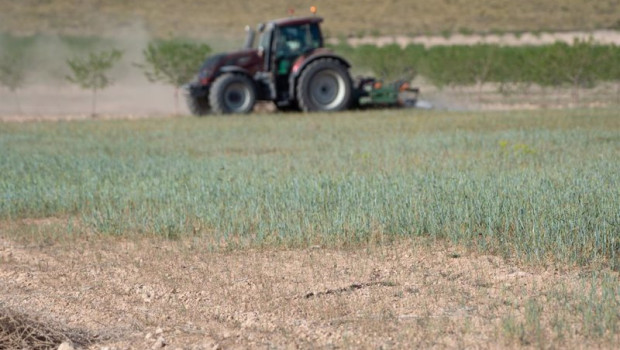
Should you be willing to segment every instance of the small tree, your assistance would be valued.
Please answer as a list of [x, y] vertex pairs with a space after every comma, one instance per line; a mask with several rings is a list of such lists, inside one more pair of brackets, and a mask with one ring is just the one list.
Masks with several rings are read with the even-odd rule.
[[0, 83], [15, 95], [15, 101], [17, 105], [18, 112], [21, 113], [21, 106], [19, 100], [18, 90], [22, 88], [25, 84], [26, 72], [26, 65], [24, 59], [18, 55], [14, 55], [4, 54], [0, 59]]
[[498, 61], [499, 51], [496, 45], [480, 44], [472, 47], [469, 49], [465, 49], [463, 57], [465, 62], [462, 62], [464, 70], [468, 80], [476, 85], [478, 92], [478, 104], [482, 104], [482, 90], [485, 84], [498, 78], [500, 74], [498, 74]]
[[199, 44], [179, 39], [172, 39], [170, 40], [158, 40], [150, 42], [147, 47], [143, 52], [145, 62], [142, 64], [137, 64], [143, 71], [148, 80], [152, 82], [160, 82], [174, 86], [175, 110], [178, 115], [179, 88], [190, 81], [197, 72], [207, 55], [211, 52], [211, 48], [205, 44]]
[[112, 84], [112, 80], [108, 76], [109, 70], [119, 61], [122, 56], [122, 52], [118, 50], [109, 50], [111, 51], [91, 52], [86, 58], [77, 58], [66, 60], [72, 74], [66, 77], [69, 81], [79, 86], [84, 89], [88, 89], [92, 90], [92, 117], [96, 116], [96, 108], [97, 92], [107, 87]]
[[547, 63], [546, 65], [550, 74], [550, 80], [554, 86], [568, 85], [572, 87], [572, 96], [574, 104], [579, 104], [579, 89], [584, 88], [589, 88], [595, 86], [599, 75], [599, 70], [605, 63], [608, 59], [601, 51], [602, 46], [598, 45], [591, 38], [586, 40], [575, 39], [572, 45], [564, 43], [556, 43], [549, 47], [546, 59]]

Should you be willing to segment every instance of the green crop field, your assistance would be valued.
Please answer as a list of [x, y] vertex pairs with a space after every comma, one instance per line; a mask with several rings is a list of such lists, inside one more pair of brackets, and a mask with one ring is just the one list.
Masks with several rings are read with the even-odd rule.
[[[581, 265], [620, 267], [620, 120], [616, 110], [589, 110], [492, 113], [453, 113], [397, 111], [388, 110], [324, 115], [272, 115], [120, 121], [99, 120], [51, 123], [3, 123], [0, 129], [0, 219], [5, 220], [54, 217], [68, 218], [96, 233], [124, 236], [154, 234], [172, 238], [196, 235], [212, 240], [214, 248], [225, 246], [305, 246], [319, 243], [335, 246], [412, 236], [446, 239], [484, 251], [533, 262], [553, 261]], [[66, 234], [73, 232], [69, 224]]]
[[308, 8], [312, 5], [317, 5], [319, 15], [324, 16], [327, 22], [326, 29], [331, 36], [358, 35], [392, 35], [433, 34], [454, 32], [531, 31], [585, 30], [620, 27], [620, 4], [618, 0], [549, 0], [545, 1], [529, 0], [517, 1], [495, 0], [397, 0], [387, 1], [353, 0], [331, 1], [326, 0], [304, 1], [298, 0], [234, 1], [214, 1], [166, 0], [142, 2], [131, 2], [116, 0], [100, 1], [88, 0], [79, 2], [66, 0], [39, 1], [35, 0], [22, 1], [0, 0], [0, 31], [10, 31], [21, 33], [101, 34], [104, 30], [117, 30], [124, 27], [142, 26], [146, 30], [157, 35], [189, 35], [197, 37], [229, 35], [239, 36], [246, 23], [251, 25], [270, 19], [288, 16], [289, 9], [294, 8], [297, 15], [309, 14]]

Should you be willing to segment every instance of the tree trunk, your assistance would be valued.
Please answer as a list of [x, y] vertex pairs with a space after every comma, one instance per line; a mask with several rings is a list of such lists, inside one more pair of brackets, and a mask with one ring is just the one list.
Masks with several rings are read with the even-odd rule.
[[538, 104], [543, 108], [548, 108], [548, 102], [552, 102], [547, 100], [549, 99], [549, 98], [547, 94], [548, 92], [548, 87], [544, 86], [541, 86], [540, 89], [541, 89], [541, 93], [539, 95]]
[[17, 90], [16, 90], [14, 91], [13, 91], [18, 112], [19, 115], [23, 114], [19, 97]]
[[179, 90], [178, 86], [175, 86], [174, 99], [175, 97], [175, 116], [179, 116]]
[[573, 87], [572, 96], [574, 107], [575, 108], [577, 108], [579, 103], [579, 90], [580, 86], [578, 79], [575, 79], [573, 82]]
[[97, 88], [94, 88], [93, 91], [92, 102], [91, 117], [96, 117], [96, 108], [97, 92]]

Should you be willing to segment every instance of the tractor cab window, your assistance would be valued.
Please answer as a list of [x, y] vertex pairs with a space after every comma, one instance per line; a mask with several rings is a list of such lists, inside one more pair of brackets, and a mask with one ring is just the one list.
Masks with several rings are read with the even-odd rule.
[[268, 51], [270, 47], [272, 30], [266, 30], [262, 32], [261, 33], [260, 39], [259, 43], [258, 48], [263, 51]]
[[258, 51], [264, 61], [264, 70], [269, 72], [270, 68], [272, 59], [271, 45], [273, 34], [273, 29], [270, 25], [266, 29], [260, 30], [260, 34], [261, 33], [258, 45]]
[[312, 49], [319, 48], [321, 45], [321, 35], [317, 24], [311, 23], [313, 24], [305, 24], [297, 26], [287, 26], [278, 28], [277, 39], [275, 50], [275, 56], [278, 58], [291, 58], [299, 56]]

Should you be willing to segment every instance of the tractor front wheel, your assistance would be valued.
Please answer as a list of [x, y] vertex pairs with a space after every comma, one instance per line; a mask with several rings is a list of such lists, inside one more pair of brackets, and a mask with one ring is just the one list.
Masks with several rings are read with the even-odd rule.
[[253, 110], [256, 100], [256, 93], [253, 81], [248, 77], [242, 74], [227, 73], [222, 75], [215, 80], [210, 90], [209, 97], [209, 101], [212, 109], [215, 113], [220, 114], [249, 113]]
[[302, 73], [297, 84], [297, 101], [301, 109], [306, 112], [317, 111], [339, 111], [348, 108], [350, 103], [352, 92], [352, 86], [350, 77], [347, 68], [341, 64], [338, 60], [330, 58], [323, 58], [311, 63]]
[[210, 112], [210, 108], [209, 101], [207, 97], [199, 97], [188, 94], [186, 96], [186, 100], [188, 108], [191, 113], [196, 116], [205, 116]]

